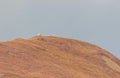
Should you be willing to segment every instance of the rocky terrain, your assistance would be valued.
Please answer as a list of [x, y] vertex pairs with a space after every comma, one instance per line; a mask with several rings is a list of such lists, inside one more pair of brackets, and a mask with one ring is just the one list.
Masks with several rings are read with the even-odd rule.
[[21, 38], [10, 41], [4, 42], [0, 42], [0, 78], [120, 78], [120, 60], [118, 59], [107, 51], [95, 45], [82, 41], [72, 39], [62, 38], [50, 36], [38, 36], [28, 39], [23, 39]]

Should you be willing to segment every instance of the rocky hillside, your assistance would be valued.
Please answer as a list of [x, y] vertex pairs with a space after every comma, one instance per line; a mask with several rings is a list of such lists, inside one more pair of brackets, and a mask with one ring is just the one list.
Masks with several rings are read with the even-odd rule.
[[118, 59], [107, 51], [95, 45], [87, 43], [82, 41], [64, 38], [60, 38], [51, 36], [38, 36], [28, 39], [19, 39], [21, 38], [11, 41], [5, 42], [1, 42], [0, 45], [0, 78], [120, 78], [120, 60]]

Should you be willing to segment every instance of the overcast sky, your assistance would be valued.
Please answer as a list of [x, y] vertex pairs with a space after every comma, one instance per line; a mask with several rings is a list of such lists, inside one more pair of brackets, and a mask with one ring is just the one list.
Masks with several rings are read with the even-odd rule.
[[44, 35], [56, 35], [58, 36], [72, 38], [86, 41], [91, 43], [96, 44], [105, 49], [109, 51], [115, 55], [120, 58], [120, 10], [120, 0], [0, 0], [0, 41], [4, 41], [9, 40], [20, 37], [27, 38], [31, 37], [37, 34], [38, 33], [40, 33]]

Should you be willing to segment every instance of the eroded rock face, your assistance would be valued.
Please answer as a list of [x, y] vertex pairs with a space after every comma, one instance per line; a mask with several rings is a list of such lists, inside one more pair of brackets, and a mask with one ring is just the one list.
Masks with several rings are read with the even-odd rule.
[[49, 36], [38, 36], [30, 39], [18, 39], [11, 41], [5, 42], [1, 42], [0, 45], [0, 78], [120, 78], [120, 60], [115, 57], [111, 54], [105, 50], [95, 45], [85, 42], [71, 39], [61, 38]]

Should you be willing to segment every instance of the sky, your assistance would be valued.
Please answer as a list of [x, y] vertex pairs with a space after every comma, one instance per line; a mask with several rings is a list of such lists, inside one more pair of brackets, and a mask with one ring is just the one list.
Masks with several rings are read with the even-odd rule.
[[120, 0], [0, 0], [0, 41], [6, 41], [21, 37], [24, 38], [29, 38], [34, 36], [39, 33], [43, 35], [51, 35], [63, 37], [76, 39], [85, 41], [98, 45], [103, 48], [109, 51], [113, 54], [120, 58], [120, 34], [119, 36], [120, 30], [120, 4], [119, 6]]

